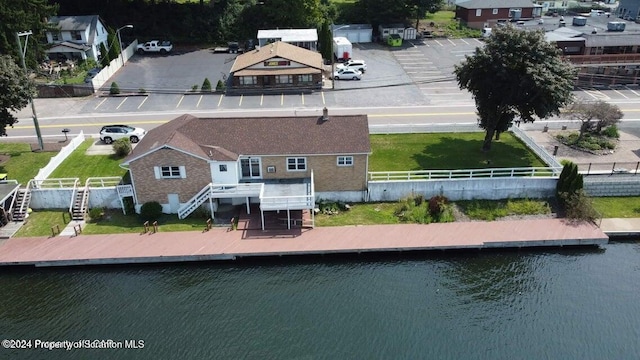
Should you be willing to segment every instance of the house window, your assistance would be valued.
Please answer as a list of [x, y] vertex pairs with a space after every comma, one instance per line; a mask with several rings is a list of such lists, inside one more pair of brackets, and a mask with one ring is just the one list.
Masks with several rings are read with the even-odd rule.
[[287, 170], [290, 171], [306, 171], [306, 158], [302, 157], [298, 158], [287, 158]]
[[338, 156], [337, 159], [337, 165], [340, 166], [353, 166], [353, 156]]
[[240, 78], [239, 76], [239, 81], [240, 85], [256, 85], [257, 83], [257, 76], [241, 76]]
[[476, 17], [480, 17], [482, 13], [482, 9], [476, 9]]
[[291, 75], [277, 75], [279, 76], [275, 76], [276, 83], [279, 84], [289, 84], [293, 83], [293, 76]]
[[311, 83], [312, 81], [312, 75], [308, 74], [309, 75], [299, 75], [298, 78], [298, 83]]
[[71, 33], [72, 39], [80, 41], [81, 39], [82, 41], [82, 36], [80, 31], [72, 31]]
[[220, 165], [219, 166], [219, 171], [222, 172], [227, 172], [227, 166], [226, 164], [222, 164]]
[[500, 9], [495, 8], [492, 10], [492, 14], [495, 15], [499, 14], [498, 13], [498, 10]]
[[178, 166], [163, 166], [165, 167], [161, 167], [161, 176], [164, 178], [173, 178], [180, 177], [180, 170]]
[[55, 41], [60, 41], [60, 33], [58, 32], [53, 32], [51, 33], [52, 35], [52, 40]]

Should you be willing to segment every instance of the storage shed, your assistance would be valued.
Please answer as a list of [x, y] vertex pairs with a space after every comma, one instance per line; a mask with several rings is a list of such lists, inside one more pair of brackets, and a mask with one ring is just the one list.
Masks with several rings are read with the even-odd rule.
[[388, 36], [392, 34], [397, 34], [401, 39], [408, 40], [412, 40], [416, 39], [417, 32], [415, 28], [411, 27], [405, 27], [404, 24], [383, 24], [378, 27], [380, 39], [386, 43]]
[[372, 42], [372, 29], [371, 25], [367, 24], [350, 24], [348, 25], [332, 25], [333, 37], [343, 37], [348, 39], [352, 43], [367, 43]]

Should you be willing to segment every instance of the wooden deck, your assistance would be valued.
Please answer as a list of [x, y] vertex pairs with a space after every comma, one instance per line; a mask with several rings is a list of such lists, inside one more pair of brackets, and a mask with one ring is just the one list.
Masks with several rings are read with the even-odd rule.
[[180, 262], [227, 260], [250, 257], [375, 252], [390, 252], [426, 250], [512, 248], [588, 245], [600, 245], [608, 243], [608, 236], [592, 223], [573, 223], [560, 219], [467, 222], [421, 225], [385, 225], [282, 229], [261, 230], [248, 226], [240, 230], [233, 231], [227, 228], [214, 228], [207, 232], [162, 232], [162, 226], [157, 234], [80, 235], [76, 237], [62, 236], [47, 238], [10, 238], [0, 245], [0, 266], [22, 265], [43, 266], [57, 266]]

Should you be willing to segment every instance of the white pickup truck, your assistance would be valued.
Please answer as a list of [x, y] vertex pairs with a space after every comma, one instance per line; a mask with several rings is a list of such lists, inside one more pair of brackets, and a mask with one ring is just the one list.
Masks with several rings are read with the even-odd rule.
[[153, 40], [137, 46], [137, 50], [138, 54], [152, 53], [156, 53], [165, 54], [171, 52], [173, 46], [170, 41]]

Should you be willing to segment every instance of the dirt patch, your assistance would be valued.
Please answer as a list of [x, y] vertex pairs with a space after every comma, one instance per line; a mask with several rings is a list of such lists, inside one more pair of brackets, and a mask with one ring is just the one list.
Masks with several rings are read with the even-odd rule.
[[11, 157], [10, 155], [4, 154], [0, 154], [0, 165], [2, 165], [6, 163]]
[[44, 142], [43, 144], [43, 148], [41, 151], [39, 148], [39, 144], [37, 143], [30, 143], [31, 152], [32, 151], [54, 152], [59, 152], [64, 146], [68, 144], [68, 141], [61, 141], [57, 142]]

